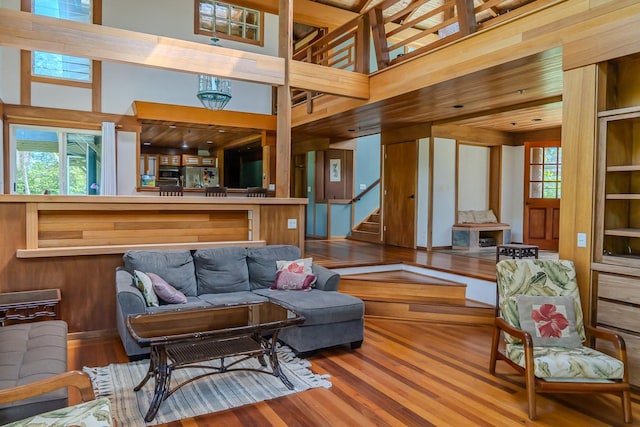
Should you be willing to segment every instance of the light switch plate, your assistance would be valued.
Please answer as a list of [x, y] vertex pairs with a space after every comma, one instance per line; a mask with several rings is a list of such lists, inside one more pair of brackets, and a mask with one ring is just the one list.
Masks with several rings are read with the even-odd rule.
[[586, 247], [587, 245], [587, 237], [586, 233], [577, 233], [577, 247]]
[[294, 219], [288, 219], [288, 224], [287, 222], [288, 229], [296, 229], [297, 225], [297, 221], [294, 217]]
[[366, 184], [360, 184], [359, 187], [360, 190], [365, 190], [366, 188]]

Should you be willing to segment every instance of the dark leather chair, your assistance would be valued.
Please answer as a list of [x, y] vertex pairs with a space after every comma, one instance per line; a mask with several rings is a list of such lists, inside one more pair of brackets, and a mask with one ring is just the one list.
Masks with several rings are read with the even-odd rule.
[[184, 192], [182, 186], [174, 185], [160, 185], [159, 188], [159, 195], [162, 196], [183, 196]]
[[213, 187], [206, 187], [205, 190], [205, 196], [208, 197], [226, 197], [227, 195], [227, 188], [225, 187], [215, 186]]
[[247, 197], [266, 197], [267, 195], [267, 191], [265, 188], [259, 187], [251, 187], [247, 188]]

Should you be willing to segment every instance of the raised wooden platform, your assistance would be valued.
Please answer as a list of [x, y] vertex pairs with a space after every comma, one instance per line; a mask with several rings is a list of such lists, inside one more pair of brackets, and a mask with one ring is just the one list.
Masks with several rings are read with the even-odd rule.
[[340, 291], [357, 297], [365, 301], [365, 317], [444, 323], [477, 325], [482, 324], [492, 324], [494, 317], [494, 307], [480, 302], [466, 300], [466, 284], [402, 270], [391, 271], [348, 275], [342, 275], [340, 283]]

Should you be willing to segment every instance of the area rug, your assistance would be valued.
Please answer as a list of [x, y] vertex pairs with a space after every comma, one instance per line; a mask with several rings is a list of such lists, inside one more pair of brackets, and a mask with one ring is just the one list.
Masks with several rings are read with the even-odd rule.
[[[330, 388], [331, 384], [327, 375], [314, 374], [310, 369], [310, 362], [297, 358], [288, 347], [281, 346], [277, 349], [280, 365], [284, 372], [295, 388], [290, 391], [280, 379], [270, 374], [247, 371], [236, 371], [212, 375], [193, 382], [182, 387], [163, 402], [154, 420], [146, 424], [144, 418], [152, 399], [155, 385], [152, 379], [137, 393], [132, 390], [146, 374], [149, 360], [120, 364], [112, 364], [106, 367], [83, 368], [91, 376], [96, 397], [106, 396], [110, 399], [117, 425], [131, 427], [161, 424], [271, 399], [319, 387]], [[186, 379], [211, 371], [200, 368], [176, 369], [172, 374], [172, 387], [181, 383]], [[236, 365], [243, 367], [261, 368], [257, 359], [253, 358]], [[207, 363], [217, 366], [218, 361], [212, 361]], [[227, 364], [234, 359], [229, 358], [224, 360]]]

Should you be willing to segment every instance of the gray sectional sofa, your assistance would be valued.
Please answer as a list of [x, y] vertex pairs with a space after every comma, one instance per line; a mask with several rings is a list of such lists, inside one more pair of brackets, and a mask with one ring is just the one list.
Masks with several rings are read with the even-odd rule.
[[[6, 389], [21, 385], [27, 384], [65, 372], [67, 368], [67, 324], [59, 319], [38, 322], [17, 324], [0, 327], [0, 389]], [[0, 425], [19, 420], [27, 417], [67, 406], [67, 389], [63, 388], [52, 392], [0, 406]]]
[[[339, 275], [321, 266], [313, 264], [312, 269], [318, 280], [311, 291], [270, 290], [276, 275], [276, 261], [292, 261], [300, 258], [299, 247], [287, 245], [270, 245], [261, 247], [225, 247], [187, 251], [129, 251], [123, 255], [124, 265], [116, 270], [116, 314], [118, 331], [127, 354], [132, 359], [149, 353], [149, 349], [140, 347], [131, 337], [126, 327], [126, 319], [128, 315], [150, 312], [258, 302], [272, 300], [298, 312], [307, 319], [302, 325], [285, 328], [280, 333], [278, 338], [298, 353], [305, 353], [322, 348], [347, 344], [356, 349], [362, 344], [364, 333], [364, 304], [360, 299], [338, 292]], [[134, 270], [156, 274], [187, 296], [187, 302], [182, 304], [161, 304], [157, 307], [147, 307], [142, 294], [134, 284]]]

